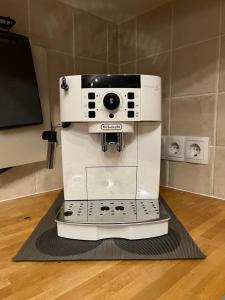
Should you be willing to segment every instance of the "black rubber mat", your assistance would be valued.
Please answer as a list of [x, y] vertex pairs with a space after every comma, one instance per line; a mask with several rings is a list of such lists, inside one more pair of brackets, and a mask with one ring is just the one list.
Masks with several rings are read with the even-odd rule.
[[115, 239], [108, 239], [97, 241], [86, 241], [65, 239], [57, 236], [55, 218], [55, 214], [59, 209], [63, 200], [63, 192], [56, 200], [45, 216], [44, 216], [31, 235], [13, 259], [15, 261], [52, 261], [75, 260], [90, 260], [139, 259], [164, 260], [167, 259], [201, 259], [206, 257], [198, 247], [163, 199], [160, 197], [160, 210], [168, 213], [171, 217], [168, 235], [149, 239], [137, 240]]

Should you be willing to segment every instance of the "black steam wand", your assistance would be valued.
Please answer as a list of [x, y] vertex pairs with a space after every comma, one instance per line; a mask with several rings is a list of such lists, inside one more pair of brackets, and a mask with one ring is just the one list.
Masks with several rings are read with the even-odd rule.
[[48, 141], [47, 160], [47, 168], [50, 169], [54, 169], [56, 152], [57, 136], [57, 131], [55, 131], [59, 128], [67, 128], [69, 127], [71, 123], [69, 122], [63, 122], [58, 124], [53, 127], [52, 122], [51, 125], [51, 130], [49, 131], [44, 131], [42, 134], [42, 139]]

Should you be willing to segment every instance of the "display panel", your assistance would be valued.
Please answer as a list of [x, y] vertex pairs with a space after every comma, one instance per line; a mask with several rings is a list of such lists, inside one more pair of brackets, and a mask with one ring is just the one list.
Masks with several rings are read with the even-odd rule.
[[94, 75], [82, 75], [82, 88], [140, 88], [141, 86], [140, 79], [140, 75], [96, 75], [92, 74]]

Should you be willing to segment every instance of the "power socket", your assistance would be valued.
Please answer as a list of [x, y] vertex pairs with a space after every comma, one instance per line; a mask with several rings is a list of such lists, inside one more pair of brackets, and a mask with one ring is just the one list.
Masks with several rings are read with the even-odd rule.
[[208, 152], [209, 138], [207, 137], [186, 137], [185, 140], [184, 161], [186, 162], [200, 164], [208, 164]]
[[184, 137], [180, 136], [169, 136], [167, 137], [166, 148], [166, 156], [168, 160], [177, 161], [184, 161]]

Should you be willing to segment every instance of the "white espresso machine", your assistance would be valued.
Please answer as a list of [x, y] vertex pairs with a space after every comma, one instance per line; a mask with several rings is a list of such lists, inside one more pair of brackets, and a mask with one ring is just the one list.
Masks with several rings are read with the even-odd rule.
[[60, 101], [61, 121], [71, 124], [61, 130], [62, 160], [64, 188], [64, 202], [56, 218], [58, 236], [71, 239], [86, 240], [98, 240], [107, 238], [144, 239], [164, 235], [168, 233], [169, 216], [160, 213], [159, 194], [161, 135], [161, 77], [144, 75], [77, 75], [60, 78]]

